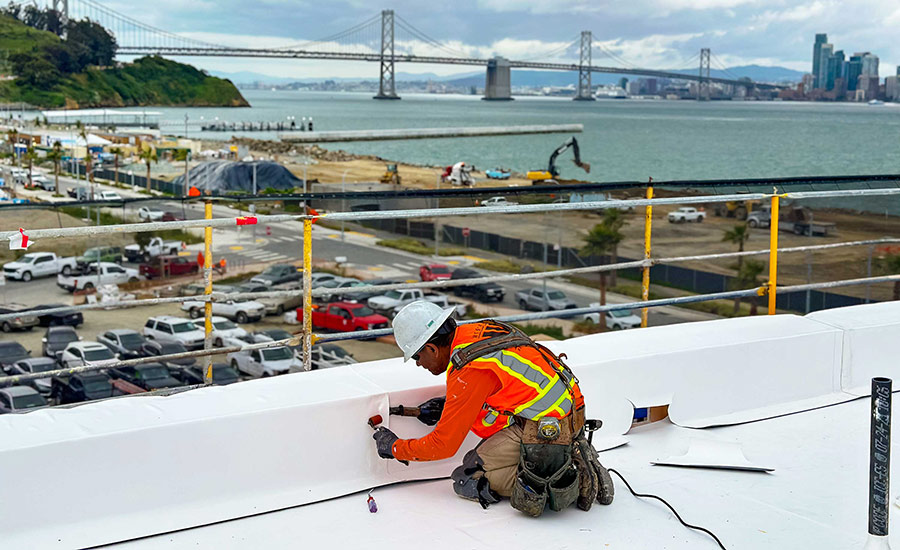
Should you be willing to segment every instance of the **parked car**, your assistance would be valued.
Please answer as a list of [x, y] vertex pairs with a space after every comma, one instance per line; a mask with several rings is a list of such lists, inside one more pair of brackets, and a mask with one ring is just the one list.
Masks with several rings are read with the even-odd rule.
[[107, 347], [121, 359], [131, 359], [143, 356], [142, 348], [146, 340], [141, 334], [134, 330], [130, 329], [114, 329], [97, 336], [97, 341]]
[[143, 221], [161, 221], [165, 213], [162, 210], [152, 207], [143, 206], [138, 209], [138, 217]]
[[302, 369], [302, 363], [296, 357], [291, 349], [285, 346], [279, 346], [270, 348], [238, 351], [226, 355], [230, 365], [235, 369], [245, 374], [256, 377], [266, 377], [288, 373], [292, 369]]
[[492, 197], [481, 202], [481, 206], [509, 206], [517, 204], [507, 200], [506, 197], [500, 196], [495, 196], [497, 197]]
[[7, 304], [0, 304], [0, 314], [17, 314], [12, 318], [8, 318], [0, 321], [0, 328], [3, 332], [8, 333], [14, 330], [31, 330], [40, 323], [38, 317], [30, 313], [30, 308], [18, 303], [9, 303]]
[[[230, 340], [236, 338], [242, 338], [248, 335], [247, 331], [230, 320], [223, 317], [213, 316], [211, 319], [212, 329], [211, 336], [213, 339], [213, 345], [220, 347], [224, 346]], [[196, 319], [193, 323], [205, 333], [205, 319]]]
[[[240, 376], [237, 370], [226, 363], [213, 363], [212, 368], [212, 381], [213, 385], [228, 385], [240, 381]], [[192, 366], [182, 369], [173, 369], [171, 372], [172, 376], [178, 379], [185, 385], [205, 384], [205, 368], [200, 366]]]
[[144, 263], [139, 266], [139, 273], [148, 279], [152, 279], [158, 277], [167, 277], [199, 274], [199, 265], [193, 259], [186, 257], [167, 255], [163, 255], [152, 258], [150, 262]]
[[314, 272], [310, 274], [311, 283], [311, 287], [314, 289], [329, 281], [333, 280], [339, 276], [331, 273], [323, 272]]
[[81, 186], [72, 186], [67, 189], [67, 195], [71, 198], [78, 200], [89, 200], [90, 196], [90, 191], [87, 187]]
[[[45, 327], [67, 325], [76, 328], [84, 323], [83, 314], [79, 311], [64, 311], [66, 312], [46, 313], [35, 313], [38, 319], [40, 326]], [[35, 312], [54, 308], [67, 307], [63, 304], [42, 304], [29, 308]]]
[[90, 372], [71, 375], [67, 377], [52, 377], [50, 397], [60, 404], [80, 403], [86, 401], [112, 397], [121, 393], [112, 386], [109, 375], [101, 372]]
[[41, 174], [33, 174], [32, 177], [31, 188], [41, 189], [45, 191], [55, 191], [56, 189], [54, 181], [45, 176]]
[[[55, 359], [45, 357], [35, 357], [21, 360], [15, 363], [9, 368], [9, 375], [28, 375], [60, 369]], [[48, 377], [22, 383], [25, 385], [31, 386], [44, 396], [49, 395], [51, 390], [51, 378]]]
[[[641, 317], [637, 315], [630, 309], [623, 309], [605, 312], [605, 322], [608, 329], [615, 330], [627, 329], [641, 326]], [[588, 313], [583, 315], [583, 320], [592, 323], [599, 323], [600, 315], [599, 311], [594, 313]], [[594, 302], [589, 305], [592, 307], [600, 307], [600, 302]]]
[[[182, 343], [172, 342], [162, 342], [150, 340], [144, 343], [142, 347], [143, 356], [148, 357], [156, 357], [184, 353], [188, 351]], [[189, 357], [177, 359], [159, 359], [158, 362], [171, 369], [186, 368], [195, 365], [197, 361], [195, 357]]]
[[343, 348], [335, 344], [329, 343], [321, 343], [313, 346], [311, 350], [311, 366], [312, 370], [324, 368], [328, 368], [357, 363], [354, 357]]
[[38, 409], [47, 407], [48, 404], [46, 400], [38, 391], [31, 387], [27, 386], [13, 386], [5, 388], [0, 388], [0, 414], [11, 413], [23, 413]]
[[669, 223], [676, 223], [695, 222], [699, 223], [703, 222], [706, 216], [705, 211], [699, 210], [693, 207], [682, 207], [674, 211], [669, 213], [667, 217]]
[[[461, 302], [452, 300], [446, 295], [438, 293], [425, 293], [423, 297], [424, 300], [429, 301], [437, 305], [443, 309], [451, 308], [454, 309], [454, 317], [458, 319], [465, 316], [467, 312], [468, 306]], [[387, 314], [392, 318], [396, 316], [396, 315], [406, 304], [396, 306]]]
[[63, 368], [68, 368], [93, 365], [104, 361], [111, 360], [116, 358], [112, 351], [105, 346], [97, 342], [87, 341], [78, 341], [68, 344], [60, 356], [59, 362]]
[[70, 343], [83, 340], [71, 326], [64, 326], [54, 326], [48, 327], [42, 340], [42, 355], [57, 360], [62, 352]]
[[365, 303], [368, 299], [372, 297], [384, 295], [387, 291], [381, 290], [371, 290], [369, 287], [380, 285], [398, 284], [406, 282], [414, 282], [413, 280], [409, 280], [397, 278], [381, 278], [379, 279], [368, 279], [364, 281], [365, 285], [357, 288], [353, 292], [341, 295], [341, 300], [349, 302], [357, 301]]
[[163, 215], [159, 221], [184, 221], [184, 217], [171, 212], [166, 211]]
[[23, 347], [19, 342], [6, 342], [0, 341], [0, 367], [3, 371], [7, 371], [14, 363], [30, 357], [31, 352]]
[[530, 290], [524, 290], [516, 292], [516, 300], [520, 307], [525, 310], [534, 310], [538, 311], [551, 310], [557, 311], [559, 310], [574, 309], [578, 306], [561, 291], [557, 290], [548, 290], [545, 295], [544, 291], [540, 288], [534, 288]]
[[88, 248], [82, 255], [76, 258], [76, 267], [83, 270], [87, 265], [94, 264], [98, 262], [117, 263], [121, 263], [124, 258], [121, 247], [105, 246]]
[[449, 307], [455, 307], [457, 317], [461, 317], [465, 315], [467, 308], [465, 305], [457, 302], [450, 302], [446, 295], [435, 293], [425, 293], [420, 289], [405, 289], [403, 290], [392, 290], [382, 295], [368, 299], [367, 304], [372, 309], [381, 314], [387, 316], [392, 316], [406, 305], [414, 301], [421, 300], [431, 301], [444, 308]]
[[[318, 288], [338, 289], [357, 288], [368, 286], [368, 283], [360, 281], [354, 278], [341, 277], [337, 277], [319, 284]], [[342, 293], [330, 293], [326, 294], [322, 294], [316, 298], [322, 302], [342, 301], [344, 294]]]
[[[256, 301], [242, 301], [229, 300], [222, 302], [212, 302], [212, 313], [219, 316], [226, 317], [242, 324], [248, 322], [260, 320], [265, 314], [265, 305]], [[205, 303], [197, 301], [187, 301], [182, 303], [181, 309], [189, 313], [192, 318], [196, 319], [204, 315], [205, 307]]]
[[293, 310], [301, 305], [303, 301], [303, 296], [299, 282], [289, 282], [267, 287], [266, 290], [279, 291], [295, 290], [295, 293], [284, 296], [260, 298], [255, 300], [265, 305], [266, 315], [282, 315], [285, 311], [289, 311]]
[[[197, 282], [184, 285], [180, 289], [180, 296], [190, 296], [201, 295], [205, 293], [206, 283], [204, 282]], [[226, 293], [234, 292], [234, 287], [230, 285], [220, 285], [214, 284], [212, 288], [213, 292]]]
[[447, 265], [441, 264], [427, 264], [420, 267], [419, 272], [421, 281], [433, 281], [449, 279], [451, 278], [451, 271]]
[[[250, 334], [248, 338], [248, 343], [258, 343], [274, 341], [279, 341], [293, 338], [294, 335], [287, 331], [282, 329], [266, 329], [268, 330], [257, 331]], [[302, 349], [302, 345], [298, 344], [289, 346], [293, 351], [298, 352]]]
[[178, 251], [185, 245], [182, 241], [165, 241], [160, 237], [153, 237], [145, 248], [137, 244], [127, 245], [125, 248], [125, 256], [130, 262], [147, 261], [154, 257], [167, 254], [170, 255], [177, 255]]
[[[318, 306], [312, 311], [312, 323], [314, 327], [341, 332], [360, 331], [387, 328], [390, 321], [384, 316], [377, 313], [365, 304], [345, 302], [336, 302], [330, 304]], [[302, 321], [303, 315], [303, 309], [297, 309], [297, 318]]]
[[273, 264], [265, 269], [262, 273], [250, 279], [250, 282], [255, 282], [270, 285], [274, 285], [282, 283], [301, 280], [302, 276], [302, 269], [290, 264]]
[[122, 196], [117, 192], [109, 190], [103, 190], [99, 194], [95, 194], [95, 200], [108, 201], [120, 201], [124, 200]]
[[114, 263], [102, 263], [96, 264], [87, 264], [85, 269], [76, 271], [71, 275], [65, 275], [61, 274], [57, 276], [57, 286], [67, 291], [72, 292], [79, 290], [91, 290], [106, 284], [116, 285], [136, 282], [142, 279], [137, 269], [123, 267]]
[[27, 282], [37, 277], [56, 275], [60, 273], [67, 275], [76, 268], [76, 259], [72, 257], [62, 258], [51, 252], [36, 252], [26, 254], [17, 260], [3, 265], [3, 271], [6, 278]]
[[[468, 296], [485, 303], [493, 301], [502, 302], [505, 296], [505, 291], [503, 287], [496, 283], [492, 282], [483, 283], [453, 287], [454, 294], [459, 297]], [[453, 271], [451, 276], [451, 280], [469, 279], [482, 277], [483, 275], [473, 269], [465, 268], [460, 268]]]
[[183, 384], [171, 376], [168, 369], [160, 363], [146, 363], [138, 365], [118, 367], [111, 369], [109, 373], [112, 378], [124, 380], [148, 391], [181, 386]]
[[161, 342], [179, 343], [189, 350], [195, 350], [203, 348], [206, 333], [188, 320], [172, 316], [157, 316], [147, 320], [142, 330], [143, 336]]

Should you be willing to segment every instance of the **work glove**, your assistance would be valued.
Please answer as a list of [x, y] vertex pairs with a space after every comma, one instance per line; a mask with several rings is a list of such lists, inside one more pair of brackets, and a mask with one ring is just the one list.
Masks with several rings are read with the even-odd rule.
[[436, 397], [438, 398], [433, 398], [419, 405], [419, 411], [418, 420], [423, 423], [429, 426], [433, 426], [437, 424], [441, 417], [445, 403], [445, 397]]
[[393, 445], [399, 438], [390, 430], [384, 427], [378, 427], [373, 434], [373, 438], [376, 442], [376, 447], [378, 455], [382, 458], [386, 459], [390, 459], [394, 458], [393, 453]]

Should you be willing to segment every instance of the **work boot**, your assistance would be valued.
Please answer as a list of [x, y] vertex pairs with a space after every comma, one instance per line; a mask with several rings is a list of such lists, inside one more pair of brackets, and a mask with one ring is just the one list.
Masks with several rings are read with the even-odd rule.
[[579, 509], [585, 511], [589, 511], [592, 506], [594, 500], [598, 497], [599, 484], [596, 471], [589, 461], [584, 458], [581, 445], [576, 443], [573, 450], [573, 460], [577, 469], [579, 478], [579, 496], [576, 502]]

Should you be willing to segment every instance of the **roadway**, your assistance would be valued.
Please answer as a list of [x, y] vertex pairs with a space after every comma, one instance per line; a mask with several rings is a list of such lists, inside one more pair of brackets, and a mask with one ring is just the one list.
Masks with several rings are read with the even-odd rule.
[[[346, 269], [365, 278], [395, 278], [419, 280], [419, 267], [425, 263], [447, 263], [454, 267], [468, 266], [480, 259], [492, 259], [500, 256], [473, 249], [470, 256], [433, 258], [375, 245], [380, 236], [367, 232], [348, 230], [341, 237], [341, 231], [314, 225], [313, 235], [315, 260], [333, 262], [339, 257], [347, 258]], [[263, 225], [237, 227], [233, 229], [214, 229], [213, 256], [215, 260], [224, 257], [231, 268], [259, 270], [272, 263], [302, 261], [302, 223], [287, 222], [267, 228]], [[56, 286], [54, 277], [25, 283], [10, 280], [3, 290], [4, 296], [14, 289], [16, 300], [27, 305], [69, 300], [69, 294]], [[649, 320], [651, 326], [714, 319], [715, 315], [674, 307], [651, 308]], [[564, 291], [580, 308], [600, 300], [598, 290], [557, 280], [547, 280], [547, 288]], [[543, 286], [541, 281], [517, 281], [500, 283], [507, 291], [503, 302], [478, 305], [479, 310], [490, 310], [493, 305], [518, 310], [514, 296], [516, 291]], [[203, 218], [203, 205], [189, 202], [182, 210], [181, 201], [161, 200], [141, 204], [184, 215], [189, 219]], [[213, 204], [213, 217], [231, 217], [242, 214], [228, 206]], [[72, 178], [60, 177], [60, 193], [65, 196], [68, 188], [86, 183]], [[98, 184], [101, 190], [114, 190], [126, 198], [147, 196], [133, 190], [120, 189]], [[607, 293], [608, 303], [627, 303], [635, 300], [623, 295]], [[42, 191], [27, 191], [22, 193], [46, 200], [64, 200]], [[125, 217], [137, 221], [137, 207], [128, 205], [124, 210]], [[194, 255], [203, 248], [202, 244], [190, 245], [184, 254]], [[122, 207], [110, 210], [122, 216]]]

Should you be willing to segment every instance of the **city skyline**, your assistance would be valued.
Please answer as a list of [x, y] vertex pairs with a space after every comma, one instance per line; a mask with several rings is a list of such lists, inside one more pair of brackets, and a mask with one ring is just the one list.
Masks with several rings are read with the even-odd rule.
[[[724, 66], [752, 65], [775, 66], [810, 72], [809, 39], [817, 33], [827, 32], [832, 42], [844, 45], [846, 51], [871, 51], [881, 58], [883, 69], [900, 64], [900, 45], [891, 39], [895, 27], [900, 24], [900, 5], [890, 0], [786, 2], [779, 0], [637, 0], [624, 5], [600, 5], [582, 0], [562, 0], [550, 6], [536, 0], [464, 0], [451, 6], [430, 4], [425, 10], [420, 3], [400, 0], [387, 4], [358, 0], [329, 3], [300, 3], [277, 0], [239, 5], [231, 0], [188, 3], [162, 0], [157, 9], [140, 13], [146, 23], [189, 37], [237, 47], [276, 47], [315, 39], [353, 26], [384, 9], [392, 9], [437, 40], [473, 57], [500, 55], [516, 59], [529, 58], [567, 45], [582, 29], [594, 32], [595, 63], [619, 65], [600, 51], [602, 47], [635, 66], [654, 68], [690, 68], [688, 61], [704, 47], [709, 47]], [[231, 72], [249, 71], [277, 77], [372, 77], [371, 64], [348, 62], [333, 65], [302, 61], [191, 58], [182, 60], [208, 70]], [[447, 75], [466, 73], [466, 68], [423, 65], [404, 69], [408, 72]], [[105, 4], [125, 14], [134, 15], [134, 4], [118, 0]], [[557, 55], [556, 59], [577, 60], [577, 52], [573, 49]], [[421, 43], [409, 47], [427, 51], [429, 45]], [[883, 77], [895, 71], [883, 70]]]

